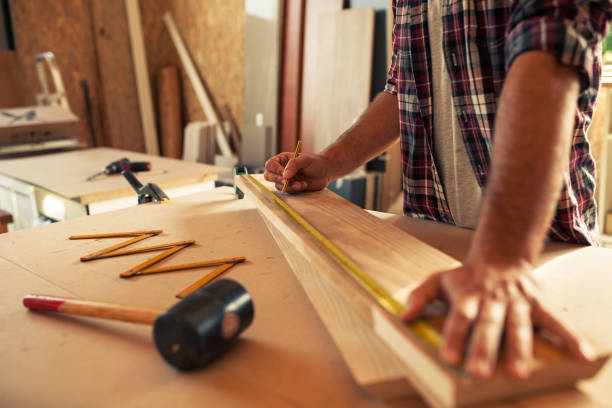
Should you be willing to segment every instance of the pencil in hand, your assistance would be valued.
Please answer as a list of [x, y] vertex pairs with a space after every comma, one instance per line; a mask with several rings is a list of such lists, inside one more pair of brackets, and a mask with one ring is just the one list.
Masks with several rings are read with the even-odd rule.
[[[301, 141], [300, 139], [297, 143], [293, 156], [293, 158], [296, 158], [298, 156], [301, 145]], [[281, 192], [284, 194], [288, 186], [290, 179], [286, 179], [285, 181]]]

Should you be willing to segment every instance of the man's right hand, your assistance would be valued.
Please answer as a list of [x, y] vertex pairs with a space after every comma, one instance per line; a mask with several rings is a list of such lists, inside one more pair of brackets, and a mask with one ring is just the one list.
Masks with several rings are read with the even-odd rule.
[[290, 180], [286, 191], [292, 193], [296, 193], [304, 191], [315, 191], [324, 189], [332, 180], [331, 173], [331, 166], [319, 155], [301, 153], [295, 159], [292, 152], [283, 152], [269, 159], [265, 165], [265, 169], [264, 178], [269, 181], [274, 182], [277, 189], [281, 191], [285, 180]]

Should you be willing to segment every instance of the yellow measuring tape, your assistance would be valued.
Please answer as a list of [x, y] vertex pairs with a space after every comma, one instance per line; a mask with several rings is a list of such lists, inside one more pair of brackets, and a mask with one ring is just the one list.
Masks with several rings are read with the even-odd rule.
[[[242, 174], [241, 177], [248, 181], [262, 192], [269, 198], [295, 222], [333, 259], [366, 291], [385, 309], [393, 315], [399, 317], [404, 308], [398, 301], [394, 298], [377, 282], [366, 273], [330, 241], [276, 195], [269, 190], [255, 178], [248, 174]], [[441, 339], [440, 334], [432, 327], [423, 320], [417, 320], [412, 322], [408, 325], [416, 335], [437, 351], [440, 347]]]

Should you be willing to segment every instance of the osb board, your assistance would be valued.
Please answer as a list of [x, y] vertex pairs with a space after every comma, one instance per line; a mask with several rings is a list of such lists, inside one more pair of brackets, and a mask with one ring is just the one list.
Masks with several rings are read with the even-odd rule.
[[319, 153], [332, 143], [345, 131], [350, 127], [369, 105], [373, 50], [375, 13], [373, 8], [360, 8], [319, 15], [318, 21], [317, 62], [316, 77], [314, 83], [316, 103], [315, 105], [314, 152]]
[[[230, 187], [211, 192], [180, 198], [167, 205], [150, 204], [6, 234], [0, 236], [0, 274], [3, 283], [0, 301], [0, 342], [0, 364], [9, 375], [0, 376], [0, 406], [39, 406], [43, 400], [45, 407], [83, 406], [161, 407], [174, 406], [288, 407], [317, 406], [384, 407], [354, 384], [340, 356], [256, 211], [244, 200], [236, 200]], [[113, 232], [162, 228], [163, 235], [143, 241], [143, 245], [194, 238], [196, 245], [168, 259], [169, 264], [242, 255], [248, 262], [234, 267], [224, 275], [243, 284], [252, 296], [255, 308], [255, 319], [234, 347], [208, 367], [189, 374], [178, 373], [159, 357], [152, 342], [151, 327], [79, 317], [70, 317], [26, 311], [20, 300], [27, 293], [55, 294], [128, 304], [167, 307], [176, 301], [175, 294], [205, 274], [203, 269], [121, 280], [117, 273], [152, 255], [143, 254], [85, 263], [78, 262], [79, 256], [110, 245], [111, 240], [68, 241], [67, 237], [73, 234]]]
[[141, 184], [154, 183], [163, 189], [215, 180], [218, 172], [226, 169], [199, 163], [195, 163], [109, 148], [96, 148], [78, 151], [4, 160], [0, 161], [0, 173], [27, 183], [36, 185], [68, 198], [76, 200], [84, 204], [134, 195], [134, 190], [120, 173], [87, 181], [87, 177], [103, 169], [110, 163], [124, 157], [132, 161], [147, 161], [151, 163], [151, 171], [135, 173]]
[[[152, 79], [166, 65], [180, 66], [182, 93], [184, 100], [184, 123], [195, 121], [206, 120], [205, 116], [177, 55], [174, 46], [162, 21], [162, 17], [167, 11], [171, 12], [176, 24], [196, 66], [204, 80], [207, 87], [218, 106], [229, 105], [233, 114], [238, 122], [243, 123], [245, 82], [244, 77], [245, 55], [245, 6], [243, 0], [209, 0], [205, 2], [194, 0], [141, 0], [140, 4], [149, 73]], [[152, 91], [156, 94], [156, 84], [152, 82]]]
[[[404, 289], [415, 283], [414, 277], [455, 266], [452, 259], [412, 237], [382, 223], [329, 192], [325, 191], [294, 196], [283, 195], [283, 200], [351, 258], [399, 300]], [[430, 403], [441, 406], [491, 400], [558, 386], [585, 375], [591, 375], [602, 365], [603, 359], [589, 366], [551, 354], [551, 350], [540, 341], [536, 342], [536, 358], [531, 380], [521, 383], [509, 380], [501, 372], [487, 382], [473, 380], [457, 374], [429, 361], [428, 355], [395, 320], [382, 316], [394, 329], [381, 333], [380, 320], [375, 319], [373, 329], [381, 334], [382, 339], [389, 340], [392, 333], [412, 345], [397, 356], [405, 357], [405, 374]], [[279, 230], [332, 287], [341, 295], [346, 297], [366, 322], [372, 318], [368, 313], [368, 303], [374, 312], [380, 309], [372, 300], [357, 289], [355, 283], [336, 267], [310, 239], [304, 240], [304, 233], [264, 196], [242, 177], [236, 181], [257, 204], [264, 217]], [[556, 295], [558, 300], [567, 302], [566, 307], [571, 311], [566, 317], [571, 321], [579, 320], [582, 313], [598, 315], [589, 322], [579, 325], [579, 329], [592, 340], [600, 356], [607, 355], [612, 345], [607, 334], [602, 335], [601, 331], [607, 316], [590, 297], [577, 291], [572, 297]], [[589, 269], [601, 275], [606, 272], [603, 266], [612, 262], [612, 251], [593, 249], [598, 253], [585, 255], [595, 260]], [[576, 287], [579, 275], [573, 274], [571, 278], [546, 285], [546, 289], [555, 287], [567, 290]], [[574, 271], [574, 267], [562, 261], [555, 264], [555, 273]], [[369, 358], [377, 358], [365, 352], [355, 364], [349, 364], [356, 378], [355, 368]], [[312, 296], [307, 290], [313, 303], [321, 303], [321, 296]], [[323, 319], [331, 333], [338, 329]], [[601, 281], [608, 289], [612, 282], [608, 279]], [[332, 306], [325, 313], [340, 313]], [[589, 329], [591, 323], [599, 327]], [[390, 346], [399, 339], [388, 342]], [[553, 400], [559, 399], [556, 393]], [[291, 256], [286, 250], [285, 256]]]
[[314, 152], [315, 118], [315, 111], [317, 102], [316, 97], [315, 84], [317, 67], [319, 63], [317, 59], [318, 35], [318, 19], [321, 14], [334, 12], [342, 9], [344, 1], [340, 0], [310, 0], [306, 2], [304, 29], [302, 88], [302, 95], [300, 125], [300, 136], [302, 139], [302, 150], [306, 153], [310, 153]]
[[44, 1], [12, 0], [10, 4], [12, 22], [19, 64], [23, 74], [25, 98], [25, 103], [32, 106], [35, 102], [35, 95], [41, 91], [34, 63], [36, 54], [46, 51], [54, 51], [66, 90], [71, 109], [80, 119], [79, 140], [89, 146], [91, 139], [84, 98], [81, 86], [81, 79], [87, 81], [91, 98], [94, 126], [97, 135], [102, 135], [102, 127], [99, 114], [100, 98], [97, 60], [92, 28], [93, 23], [88, 0], [62, 1]]

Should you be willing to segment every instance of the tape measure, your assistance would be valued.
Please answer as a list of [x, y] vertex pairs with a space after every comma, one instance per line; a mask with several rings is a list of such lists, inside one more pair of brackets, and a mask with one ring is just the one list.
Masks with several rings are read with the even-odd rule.
[[[256, 179], [248, 174], [238, 174], [245, 180], [249, 182], [270, 199], [293, 220], [296, 224], [316, 242], [326, 254], [330, 257], [370, 295], [375, 299], [377, 303], [394, 316], [399, 317], [404, 308], [398, 301], [375, 280], [370, 276], [330, 241], [276, 195], [268, 189]], [[441, 336], [435, 329], [423, 320], [416, 320], [408, 324], [408, 327], [422, 340], [436, 351], [439, 349], [441, 342]]]

